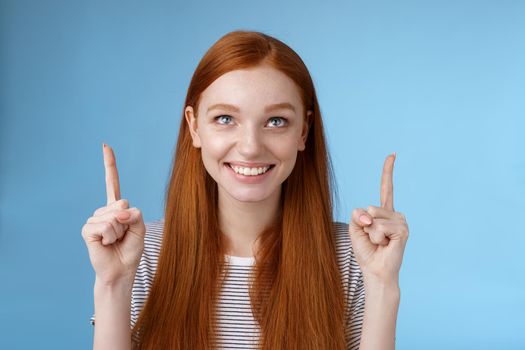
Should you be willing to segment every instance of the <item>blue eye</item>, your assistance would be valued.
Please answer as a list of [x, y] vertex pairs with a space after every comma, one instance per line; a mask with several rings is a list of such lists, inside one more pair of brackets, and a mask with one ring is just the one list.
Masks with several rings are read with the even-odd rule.
[[272, 120], [277, 120], [275, 119], [280, 120], [278, 119], [282, 120], [284, 125], [279, 125], [276, 127], [281, 127], [285, 125], [286, 125], [287, 121], [287, 119], [286, 118], [278, 117], [273, 117], [269, 119]]
[[[273, 124], [273, 127], [280, 128], [285, 126], [286, 124], [287, 126], [288, 121], [286, 118], [280, 117], [273, 117], [269, 119], [270, 121], [275, 120], [279, 120], [283, 121], [279, 125]], [[232, 117], [228, 115], [220, 115], [216, 117], [213, 119], [219, 121], [219, 124], [223, 125], [227, 125], [231, 123], [227, 122], [229, 121], [221, 122], [222, 119], [223, 121], [225, 120], [221, 118], [230, 118], [230, 122]]]
[[[226, 117], [231, 118], [231, 116], [225, 115], [221, 115], [219, 116], [218, 116], [214, 119], [216, 120], [221, 119], [219, 118]], [[222, 124], [224, 123], [219, 123]]]

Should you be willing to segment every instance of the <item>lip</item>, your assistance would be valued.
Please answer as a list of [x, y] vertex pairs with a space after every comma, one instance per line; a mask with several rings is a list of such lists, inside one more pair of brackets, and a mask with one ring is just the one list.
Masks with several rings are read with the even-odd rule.
[[269, 163], [258, 163], [240, 162], [225, 162], [226, 164], [230, 164], [243, 167], [261, 167], [274, 165], [275, 164]]
[[[240, 174], [236, 173], [233, 168], [228, 164], [232, 163], [224, 163], [224, 165], [227, 171], [234, 176], [237, 181], [247, 184], [255, 184], [263, 182], [272, 173], [274, 168], [275, 168], [275, 165], [271, 164], [273, 165], [264, 173], [259, 175], [253, 176], [247, 176]], [[261, 164], [263, 163], [258, 163]]]

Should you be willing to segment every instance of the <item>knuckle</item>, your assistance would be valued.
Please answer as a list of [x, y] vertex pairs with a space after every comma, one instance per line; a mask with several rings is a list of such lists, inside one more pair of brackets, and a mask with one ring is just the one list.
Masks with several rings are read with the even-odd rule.
[[406, 220], [406, 218], [404, 214], [400, 212], [396, 212], [397, 217], [401, 219], [402, 220]]
[[114, 241], [115, 237], [114, 231], [113, 233], [112, 231], [104, 235], [107, 241], [111, 243]]
[[352, 211], [352, 215], [356, 218], [364, 212], [364, 209], [362, 208], [356, 208]]
[[113, 227], [110, 222], [106, 222], [108, 221], [104, 222], [102, 226], [104, 231], [107, 232], [111, 232], [113, 228]]
[[381, 242], [381, 238], [374, 234], [370, 236], [371, 241], [375, 244], [379, 244]]
[[117, 221], [116, 217], [116, 213], [113, 213], [113, 214], [109, 220], [109, 223], [112, 228], [118, 227], [121, 224]]
[[82, 237], [86, 238], [84, 237], [86, 237], [86, 233], [87, 227], [88, 224], [84, 224], [81, 229], [81, 233]]
[[121, 199], [116, 202], [116, 206], [119, 208], [124, 209], [129, 207], [129, 203], [127, 199]]

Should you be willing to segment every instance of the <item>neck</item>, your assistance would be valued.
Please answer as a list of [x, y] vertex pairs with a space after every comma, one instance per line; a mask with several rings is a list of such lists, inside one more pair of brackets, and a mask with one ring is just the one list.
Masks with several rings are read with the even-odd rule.
[[278, 189], [267, 198], [261, 201], [255, 202], [242, 202], [237, 200], [226, 193], [219, 188], [218, 204], [219, 224], [221, 231], [225, 234], [226, 253], [230, 255], [243, 257], [254, 256], [257, 249], [255, 241], [259, 233], [272, 223], [278, 213], [281, 188]]

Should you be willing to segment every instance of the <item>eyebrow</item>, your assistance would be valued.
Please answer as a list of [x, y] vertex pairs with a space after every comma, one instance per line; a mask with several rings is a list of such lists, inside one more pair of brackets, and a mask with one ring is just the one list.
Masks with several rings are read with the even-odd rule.
[[[278, 103], [266, 106], [265, 108], [265, 112], [269, 112], [275, 110], [285, 109], [289, 109], [293, 111], [293, 112], [297, 112], [294, 106], [290, 103], [286, 102], [281, 102], [283, 103]], [[229, 104], [219, 103], [217, 104], [212, 105], [207, 109], [207, 113], [214, 109], [219, 109], [232, 112], [240, 112], [240, 111], [239, 107]]]

